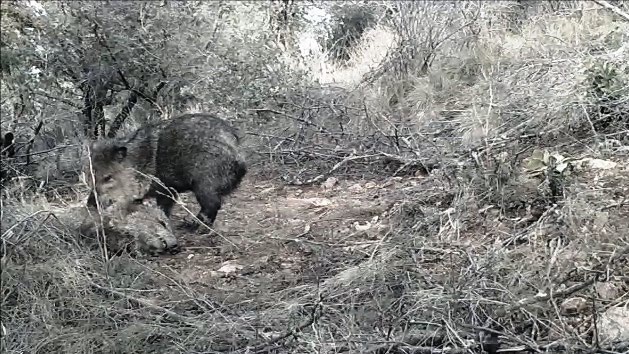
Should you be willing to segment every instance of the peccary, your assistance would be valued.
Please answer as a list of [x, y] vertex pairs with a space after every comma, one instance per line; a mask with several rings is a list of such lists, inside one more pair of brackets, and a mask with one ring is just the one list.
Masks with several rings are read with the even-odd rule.
[[[97, 141], [92, 146], [91, 151], [96, 193], [110, 199], [137, 198], [137, 195], [124, 196], [129, 169], [135, 169], [143, 173], [157, 177], [158, 181], [151, 182], [147, 191], [141, 198], [155, 198], [157, 203], [169, 218], [174, 202], [170, 189], [180, 193], [192, 191], [201, 207], [197, 217], [207, 225], [212, 226], [221, 207], [223, 198], [231, 193], [239, 186], [247, 171], [246, 164], [240, 150], [240, 140], [237, 130], [224, 120], [209, 114], [197, 113], [180, 115], [164, 123], [148, 124], [121, 138]], [[95, 200], [92, 192], [88, 204], [95, 205]], [[191, 222], [190, 227], [195, 229], [200, 225]]]
[[105, 232], [106, 238], [106, 244], [110, 252], [118, 253], [128, 249], [132, 254], [145, 255], [157, 255], [165, 253], [175, 254], [180, 251], [179, 245], [171, 227], [170, 221], [160, 208], [142, 203], [128, 203], [122, 202], [111, 204], [102, 210], [100, 216], [94, 208], [82, 209], [84, 216], [83, 220], [79, 227], [79, 232], [89, 239], [95, 239], [98, 230], [102, 228]]
[[[97, 163], [92, 163], [93, 179], [90, 169], [90, 163], [84, 165], [84, 171], [87, 183], [92, 189], [89, 196], [87, 206], [92, 208], [96, 207], [95, 190], [102, 209], [106, 209], [117, 203], [121, 205], [132, 205], [141, 203], [151, 188], [151, 181], [150, 176], [143, 175], [136, 170], [130, 167], [125, 167], [121, 165], [109, 166], [107, 173], [103, 175], [99, 174], [103, 170], [102, 166]], [[92, 154], [93, 162], [105, 157]]]

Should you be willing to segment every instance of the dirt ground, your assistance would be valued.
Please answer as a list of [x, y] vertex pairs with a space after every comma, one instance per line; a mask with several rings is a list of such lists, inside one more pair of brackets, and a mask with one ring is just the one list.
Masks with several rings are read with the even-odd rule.
[[[181, 252], [173, 256], [165, 255], [153, 260], [160, 271], [200, 292], [222, 293], [225, 297], [221, 299], [224, 303], [236, 303], [270, 295], [274, 292], [308, 283], [316, 283], [319, 278], [334, 276], [349, 264], [357, 264], [370, 256], [374, 246], [385, 238], [389, 229], [386, 220], [387, 212], [396, 202], [393, 191], [402, 191], [417, 184], [418, 178], [394, 178], [379, 182], [367, 181], [329, 181], [322, 186], [306, 187], [283, 187], [268, 181], [254, 181], [249, 177], [225, 203], [216, 220], [213, 233], [204, 228], [194, 233], [186, 233], [180, 226], [185, 218], [191, 218], [187, 211], [179, 205], [173, 211], [173, 224], [182, 248]], [[181, 197], [189, 211], [196, 214], [199, 208], [192, 194], [186, 194]]]
[[[191, 216], [180, 206], [176, 206], [172, 221], [183, 251], [175, 255], [164, 255], [150, 261], [152, 268], [166, 275], [172, 287], [172, 280], [201, 294], [206, 294], [226, 305], [272, 301], [285, 289], [294, 289], [305, 284], [316, 284], [370, 258], [398, 225], [390, 225], [389, 211], [396, 205], [404, 202], [406, 196], [421, 191], [424, 196], [431, 195], [430, 190], [435, 188], [434, 181], [424, 177], [395, 177], [377, 181], [359, 180], [341, 180], [329, 181], [319, 186], [282, 186], [277, 182], [248, 177], [225, 203], [217, 218], [213, 232], [206, 229], [189, 234], [180, 225]], [[186, 194], [181, 197], [190, 213], [196, 214], [199, 208], [192, 194]], [[440, 203], [426, 200], [432, 206]], [[473, 238], [474, 231], [467, 235]]]
[[[284, 186], [279, 182], [249, 176], [224, 204], [212, 231], [185, 232], [182, 224], [200, 209], [192, 194], [181, 195], [182, 205], [175, 207], [172, 222], [182, 250], [179, 254], [154, 257], [115, 257], [103, 263], [99, 253], [89, 253], [57, 237], [43, 238], [24, 245], [43, 254], [43, 249], [59, 252], [31, 266], [26, 282], [22, 266], [7, 267], [5, 277], [16, 290], [29, 286], [14, 296], [16, 310], [12, 313], [14, 333], [39, 333], [45, 342], [48, 329], [39, 329], [40, 320], [31, 322], [22, 319], [32, 316], [33, 303], [49, 301], [35, 316], [54, 319], [75, 338], [65, 352], [79, 353], [98, 345], [118, 343], [110, 352], [184, 352], [245, 352], [252, 348], [274, 348], [279, 352], [362, 352], [392, 338], [423, 345], [449, 340], [447, 332], [434, 334], [433, 323], [445, 323], [462, 338], [476, 338], [476, 332], [465, 325], [479, 318], [512, 323], [509, 313], [518, 303], [529, 303], [509, 331], [521, 331], [528, 339], [537, 334], [516, 326], [521, 322], [543, 323], [543, 344], [569, 336], [560, 325], [568, 322], [584, 334], [593, 319], [583, 309], [571, 310], [588, 296], [598, 296], [605, 307], [627, 300], [626, 263], [611, 261], [613, 254], [626, 255], [627, 215], [626, 194], [629, 166], [624, 158], [576, 162], [561, 203], [546, 205], [542, 213], [532, 220], [539, 182], [505, 187], [504, 196], [494, 193], [479, 194], [471, 187], [455, 187], [437, 172], [421, 177], [394, 177], [377, 180], [332, 180], [310, 187]], [[589, 274], [584, 269], [610, 274], [602, 291], [590, 285]], [[95, 329], [89, 344], [74, 326], [78, 319], [95, 318], [84, 331]], [[538, 300], [540, 292], [548, 289], [558, 298]], [[514, 201], [528, 202], [529, 208], [506, 208]], [[506, 207], [501, 211], [489, 197], [494, 197]], [[50, 290], [50, 278], [60, 285]], [[508, 340], [510, 348], [520, 342]]]

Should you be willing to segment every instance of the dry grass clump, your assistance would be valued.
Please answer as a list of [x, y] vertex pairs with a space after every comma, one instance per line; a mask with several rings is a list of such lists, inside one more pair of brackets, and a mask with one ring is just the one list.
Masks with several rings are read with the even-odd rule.
[[[180, 318], [173, 320], [161, 319], [163, 313], [158, 313], [162, 302], [154, 302], [153, 297], [161, 292], [160, 286], [149, 277], [143, 276], [148, 270], [145, 265], [126, 258], [119, 258], [109, 262], [104, 262], [92, 253], [87, 253], [84, 249], [67, 247], [61, 252], [48, 252], [49, 259], [21, 264], [10, 261], [3, 263], [2, 280], [4, 298], [2, 309], [3, 325], [7, 333], [3, 336], [3, 347], [12, 352], [50, 352], [83, 353], [89, 352], [110, 353], [122, 352], [137, 353], [164, 349], [166, 341], [186, 336], [187, 330], [176, 323]], [[186, 302], [187, 295], [182, 291], [173, 301]], [[42, 246], [40, 254], [46, 253]], [[125, 289], [120, 291], [111, 289]]]
[[[532, 24], [530, 28], [525, 28], [521, 38], [506, 34], [504, 38], [486, 46], [478, 49], [488, 61], [481, 66], [480, 73], [485, 79], [464, 90], [449, 102], [453, 110], [462, 109], [463, 113], [459, 122], [464, 144], [469, 147], [483, 146], [499, 137], [503, 139], [520, 139], [530, 135], [542, 137], [543, 141], [555, 142], [555, 137], [567, 142], [569, 137], [580, 131], [586, 131], [588, 136], [595, 134], [592, 130], [601, 117], [596, 116], [595, 109], [601, 102], [591, 94], [594, 84], [587, 75], [596, 69], [597, 62], [620, 68], [613, 79], [627, 82], [629, 72], [622, 68], [629, 54], [627, 46], [622, 46], [619, 35], [629, 29], [625, 23], [615, 23], [607, 15], [584, 17], [582, 21], [568, 21], [562, 18], [542, 18], [548, 28], [543, 29]], [[608, 52], [592, 55], [596, 47], [608, 47]], [[599, 18], [599, 23], [591, 19]]]
[[[497, 140], [517, 140], [531, 136], [549, 136], [552, 143], [557, 136], [567, 140], [578, 132], [586, 131], [588, 136], [593, 136], [592, 128], [604, 132], [605, 123], [600, 125], [596, 122], [610, 119], [622, 122], [619, 128], [627, 129], [626, 118], [600, 112], [599, 107], [614, 101], [615, 112], [626, 111], [627, 82], [628, 78], [626, 36], [629, 26], [611, 12], [595, 4], [568, 5], [561, 13], [532, 8], [517, 30], [504, 30], [513, 25], [509, 17], [505, 18], [504, 2], [493, 4], [453, 4], [410, 5], [409, 15], [393, 25], [397, 41], [381, 69], [368, 78], [372, 85], [367, 87], [374, 109], [391, 113], [402, 109], [403, 116], [416, 117], [416, 129], [425, 132], [433, 132], [445, 137], [463, 137], [455, 143], [465, 148], [489, 147]], [[437, 12], [430, 7], [456, 6], [458, 10]], [[607, 95], [596, 93], [596, 86], [606, 86]], [[404, 55], [414, 47], [414, 56]]]
[[75, 223], [64, 214], [64, 208], [40, 201], [13, 203], [3, 206], [2, 231], [3, 250], [2, 263], [2, 351], [12, 353], [22, 352], [93, 353], [131, 353], [162, 352], [184, 348], [195, 348], [201, 352], [212, 346], [225, 348], [246, 345], [237, 341], [240, 332], [243, 338], [252, 336], [248, 318], [256, 314], [243, 312], [231, 313], [207, 294], [201, 293], [159, 271], [150, 260], [132, 258], [125, 254], [107, 259], [103, 257], [102, 249], [91, 248], [77, 236]]

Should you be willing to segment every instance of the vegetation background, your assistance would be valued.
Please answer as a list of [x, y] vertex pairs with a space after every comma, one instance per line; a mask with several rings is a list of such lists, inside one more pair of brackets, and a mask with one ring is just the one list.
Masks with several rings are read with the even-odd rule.
[[[337, 2], [307, 1], [250, 2], [164, 1], [1, 1], [1, 134], [13, 133], [13, 144], [2, 144], [2, 268], [1, 347], [5, 353], [397, 353], [527, 351], [620, 353], [629, 351], [629, 4], [625, 1], [357, 1]], [[85, 140], [120, 134], [150, 120], [165, 119], [188, 110], [221, 114], [242, 130], [251, 171], [219, 217], [216, 236], [180, 234], [185, 251], [178, 255], [143, 260], [125, 256], [107, 257], [101, 248], [88, 247], [63, 215], [70, 206], [85, 202], [87, 190], [79, 172]]]

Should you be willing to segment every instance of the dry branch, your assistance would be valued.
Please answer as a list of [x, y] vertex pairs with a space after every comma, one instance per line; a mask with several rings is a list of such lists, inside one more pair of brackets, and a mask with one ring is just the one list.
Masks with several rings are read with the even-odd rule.
[[617, 7], [604, 0], [594, 0], [592, 1], [603, 7], [610, 10], [621, 17], [628, 21], [629, 21], [629, 14], [628, 14]]
[[[554, 298], [564, 298], [595, 284], [601, 274], [611, 276], [614, 272], [614, 268], [607, 272], [604, 268], [615, 263], [629, 255], [629, 245], [621, 249], [611, 257], [607, 263], [598, 266], [592, 271], [597, 271], [597, 273], [587, 280], [573, 285], [565, 289], [556, 291], [550, 290], [532, 297], [524, 298], [513, 304], [505, 308], [498, 309], [495, 313], [495, 317], [503, 317], [532, 304], [550, 300]], [[485, 323], [485, 327], [489, 328], [491, 322], [495, 322], [495, 318], [488, 318]], [[575, 272], [579, 269], [575, 269], [569, 273]]]
[[311, 312], [309, 318], [304, 321], [299, 325], [286, 331], [286, 332], [252, 348], [249, 347], [245, 349], [245, 352], [250, 353], [263, 353], [272, 352], [270, 347], [275, 344], [292, 336], [295, 336], [297, 333], [314, 324], [316, 320], [320, 317], [321, 303], [321, 298], [313, 307]]
[[205, 325], [199, 322], [186, 317], [170, 310], [154, 304], [148, 300], [128, 295], [118, 290], [111, 288], [106, 287], [99, 285], [92, 280], [90, 285], [95, 288], [102, 291], [109, 293], [118, 297], [123, 298], [131, 302], [161, 313], [163, 313], [183, 324], [201, 329], [205, 328]]

